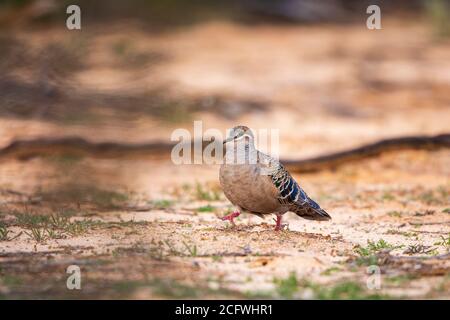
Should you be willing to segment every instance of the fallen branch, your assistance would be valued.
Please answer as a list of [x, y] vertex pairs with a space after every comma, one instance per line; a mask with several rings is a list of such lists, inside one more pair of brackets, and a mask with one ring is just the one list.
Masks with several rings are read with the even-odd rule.
[[435, 136], [415, 136], [386, 139], [380, 141], [344, 151], [311, 158], [302, 160], [288, 160], [283, 162], [288, 169], [294, 172], [311, 172], [335, 168], [347, 163], [375, 157], [388, 152], [396, 152], [406, 150], [436, 150], [442, 148], [450, 148], [450, 134], [443, 134]]
[[[0, 160], [11, 158], [26, 160], [34, 157], [58, 155], [70, 155], [100, 158], [154, 158], [167, 159], [175, 144], [171, 143], [159, 142], [136, 144], [128, 144], [107, 142], [101, 143], [90, 142], [82, 138], [42, 138], [33, 140], [17, 140], [0, 150]], [[280, 160], [291, 172], [313, 172], [328, 169], [334, 169], [344, 164], [378, 156], [383, 153], [407, 150], [436, 150], [442, 148], [450, 148], [450, 134], [443, 134], [435, 136], [415, 136], [386, 139], [380, 141], [344, 151], [301, 160]], [[204, 147], [210, 142], [204, 142]]]

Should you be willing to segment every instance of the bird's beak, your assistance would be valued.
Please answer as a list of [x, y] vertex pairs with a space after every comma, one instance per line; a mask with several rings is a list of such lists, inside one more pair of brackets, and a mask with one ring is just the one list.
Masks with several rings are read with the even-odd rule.
[[225, 141], [224, 139], [223, 145], [224, 145], [229, 142], [234, 140], [234, 137], [228, 137]]

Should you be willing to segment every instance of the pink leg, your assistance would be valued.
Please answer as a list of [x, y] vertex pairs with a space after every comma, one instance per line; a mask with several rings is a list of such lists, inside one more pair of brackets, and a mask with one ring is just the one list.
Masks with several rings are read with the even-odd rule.
[[281, 226], [282, 217], [281, 215], [277, 215], [276, 224], [275, 231], [279, 231], [282, 230], [282, 224]]
[[234, 218], [238, 217], [240, 214], [240, 212], [238, 211], [234, 211], [236, 212], [232, 212], [232, 213], [221, 218], [224, 221], [229, 220], [234, 227], [235, 225]]

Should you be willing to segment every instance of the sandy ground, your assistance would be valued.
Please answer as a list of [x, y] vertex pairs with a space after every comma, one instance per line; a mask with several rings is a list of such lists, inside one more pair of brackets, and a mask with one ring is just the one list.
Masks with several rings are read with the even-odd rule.
[[[291, 214], [285, 216], [288, 228], [275, 233], [272, 218], [241, 217], [234, 228], [219, 219], [231, 209], [218, 184], [218, 166], [196, 165], [175, 166], [171, 161], [95, 159], [73, 156], [39, 157], [23, 161], [7, 159], [0, 162], [0, 298], [212, 298], [303, 298], [307, 299], [422, 298], [450, 299], [450, 165], [450, 150], [394, 153], [344, 166], [336, 170], [294, 176], [304, 189], [330, 213], [333, 219], [329, 222], [306, 221]], [[14, 140], [41, 137], [81, 136], [93, 141], [114, 141], [134, 143], [160, 140], [167, 142], [173, 130], [180, 127], [192, 130], [192, 120], [202, 119], [205, 128], [225, 129], [241, 123], [254, 128], [280, 129], [280, 157], [299, 158], [340, 150], [387, 137], [414, 134], [437, 134], [447, 131], [450, 114], [449, 42], [433, 39], [424, 25], [386, 20], [381, 32], [371, 33], [359, 26], [252, 26], [212, 23], [161, 34], [146, 33], [138, 28], [118, 26], [107, 30], [91, 30], [81, 38], [69, 38], [62, 31], [19, 32], [16, 36], [35, 49], [54, 42], [83, 47], [85, 66], [67, 74], [57, 102], [34, 98], [38, 112], [31, 115], [3, 109], [0, 118], [0, 145], [4, 146]], [[190, 117], [180, 122], [173, 120], [179, 110], [166, 100], [169, 116], [156, 114], [144, 103], [130, 116], [134, 103], [145, 101], [155, 89], [175, 100], [177, 105], [193, 101], [200, 109], [188, 110]], [[81, 267], [81, 290], [67, 290], [68, 265]], [[26, 77], [31, 84], [43, 73], [19, 68], [8, 71], [15, 77]], [[150, 61], [131, 69], [130, 56], [151, 52]], [[380, 268], [379, 289], [366, 285], [374, 279], [367, 269], [370, 265]], [[121, 95], [138, 96], [138, 100], [121, 100]], [[72, 89], [75, 97], [64, 98]]]
[[[274, 223], [269, 217], [264, 220], [251, 216], [240, 217], [235, 228], [218, 219], [231, 207], [217, 187], [217, 171], [213, 168], [182, 169], [185, 182], [173, 175], [154, 177], [150, 169], [143, 180], [154, 186], [153, 198], [144, 192], [151, 188], [134, 185], [126, 200], [89, 190], [75, 209], [66, 203], [49, 202], [48, 195], [14, 194], [14, 184], [2, 192], [2, 220], [7, 227], [9, 240], [1, 242], [2, 297], [43, 297], [99, 298], [118, 297], [124, 298], [207, 297], [241, 298], [248, 297], [347, 298], [387, 297], [414, 298], [448, 298], [449, 246], [450, 223], [448, 210], [450, 185], [448, 167], [449, 151], [431, 152], [410, 152], [397, 155], [388, 155], [339, 170], [295, 177], [304, 187], [334, 218], [329, 222], [306, 221], [290, 214], [286, 214], [287, 229], [278, 233], [273, 230]], [[381, 268], [381, 289], [367, 290], [367, 263], [362, 261], [357, 247], [368, 247], [368, 241], [381, 241], [393, 247], [378, 251], [401, 260], [380, 259], [373, 263]], [[70, 221], [86, 221], [85, 228], [73, 234], [64, 225], [27, 222], [22, 216], [68, 216]], [[67, 290], [65, 268], [72, 264], [80, 265], [82, 272], [83, 289], [75, 292]], [[10, 175], [28, 175], [30, 184], [32, 176], [25, 170], [29, 163], [12, 163]], [[120, 165], [124, 177], [140, 169], [139, 165]], [[125, 201], [128, 209], [97, 207], [113, 205], [114, 201]], [[85, 158], [77, 165], [81, 168], [101, 164]], [[173, 170], [173, 164], [158, 164], [158, 172]], [[39, 178], [49, 182], [51, 174], [39, 169]], [[34, 166], [48, 168], [48, 160], [35, 160]], [[32, 228], [42, 230], [42, 240], [33, 235]], [[59, 191], [67, 189], [73, 187], [62, 184]], [[109, 196], [114, 198], [111, 203], [103, 199]], [[298, 283], [292, 286], [292, 274]], [[353, 294], [353, 286], [358, 286], [358, 292]], [[103, 200], [96, 203], [96, 194]], [[163, 177], [167, 187], [159, 181]]]

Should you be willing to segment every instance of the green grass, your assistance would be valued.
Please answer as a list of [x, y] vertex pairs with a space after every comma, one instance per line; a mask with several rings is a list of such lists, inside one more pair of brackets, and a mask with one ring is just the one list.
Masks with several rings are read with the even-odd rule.
[[397, 229], [390, 229], [388, 230], [387, 230], [386, 234], [395, 235], [401, 235], [408, 238], [415, 237], [417, 240], [418, 238], [418, 233], [414, 232], [400, 231]]
[[172, 205], [173, 207], [174, 201], [172, 200], [163, 199], [161, 200], [157, 200], [151, 201], [151, 204], [154, 208], [159, 209], [166, 209], [171, 207]]
[[49, 216], [36, 214], [30, 212], [26, 212], [24, 213], [15, 213], [16, 221], [19, 226], [25, 228], [35, 228], [42, 227], [46, 225], [50, 222], [50, 218]]
[[39, 243], [40, 243], [44, 242], [47, 238], [47, 236], [45, 234], [45, 230], [38, 227], [31, 227], [29, 231], [25, 231], [25, 234], [29, 236], [32, 239]]
[[367, 246], [365, 247], [358, 246], [360, 247], [355, 248], [355, 252], [359, 254], [361, 256], [369, 256], [385, 249], [393, 249], [401, 247], [399, 246], [395, 246], [388, 243], [383, 239], [379, 239], [378, 242], [374, 242], [369, 240], [367, 242]]
[[191, 245], [187, 244], [184, 240], [183, 242], [183, 246], [184, 245], [187, 251], [191, 257], [196, 257], [198, 254], [197, 246], [195, 244]]
[[200, 207], [196, 210], [199, 212], [211, 212], [215, 211], [215, 208], [212, 206], [208, 204], [208, 205]]
[[450, 36], [450, 16], [449, 12], [450, 10], [450, 6], [447, 1], [443, 0], [430, 0], [425, 2], [424, 1], [425, 7], [425, 11], [427, 15], [428, 20], [433, 29], [434, 34], [438, 37], [446, 38]]
[[74, 183], [70, 183], [62, 186], [57, 189], [36, 192], [36, 196], [41, 197], [45, 201], [53, 203], [74, 204], [89, 204], [94, 206], [99, 209], [116, 209], [121, 208], [126, 205], [130, 198], [130, 195], [116, 191], [102, 189], [89, 185], [78, 185]]
[[448, 251], [450, 251], [450, 233], [446, 236], [441, 236], [441, 240], [434, 243], [434, 245], [442, 246]]
[[95, 227], [104, 225], [106, 223], [89, 220], [79, 220], [73, 221], [68, 217], [73, 214], [70, 212], [60, 211], [60, 213], [54, 213], [50, 215], [40, 215], [28, 212], [24, 213], [15, 213], [17, 225], [28, 230], [24, 232], [24, 233], [37, 242], [44, 242], [49, 239], [61, 239], [67, 236], [77, 236], [85, 233], [90, 229]]
[[339, 300], [343, 299], [348, 300], [373, 299], [386, 299], [390, 296], [369, 292], [359, 283], [352, 281], [345, 281], [332, 285], [317, 284], [305, 279], [298, 280], [295, 273], [293, 271], [286, 279], [274, 279], [276, 294], [282, 298], [289, 299], [295, 298], [296, 294], [306, 290], [310, 290], [312, 294], [312, 299], [327, 300]]
[[342, 271], [341, 268], [337, 267], [331, 267], [327, 269], [322, 272], [321, 274], [324, 275], [328, 276], [340, 271]]
[[376, 293], [370, 293], [360, 284], [356, 282], [352, 281], [346, 281], [339, 283], [332, 286], [327, 286], [314, 284], [308, 281], [304, 286], [312, 289], [314, 293], [315, 298], [321, 300], [368, 300], [366, 299], [372, 300], [389, 299], [389, 296]]
[[401, 246], [395, 246], [386, 242], [383, 238], [375, 242], [368, 240], [367, 242], [367, 246], [363, 247], [358, 245], [354, 250], [359, 256], [355, 262], [359, 265], [370, 265], [377, 264], [378, 260], [377, 252], [378, 253], [383, 250], [389, 249], [390, 250], [403, 247]]
[[401, 285], [411, 281], [415, 279], [417, 279], [417, 275], [411, 274], [403, 274], [401, 275], [394, 276], [388, 277], [387, 276], [384, 280], [389, 283], [396, 285]]
[[0, 222], [0, 241], [9, 241], [10, 239], [10, 237], [8, 236], [10, 232], [4, 224]]
[[382, 200], [387, 201], [392, 201], [396, 199], [395, 195], [392, 192], [388, 191], [384, 191], [382, 195]]
[[387, 214], [388, 216], [393, 217], [402, 217], [403, 213], [399, 211], [389, 211]]
[[448, 204], [448, 201], [450, 196], [449, 192], [448, 187], [442, 186], [440, 186], [434, 189], [424, 191], [417, 196], [416, 199], [417, 200], [424, 203], [428, 205], [443, 205]]
[[274, 278], [273, 282], [276, 286], [276, 291], [279, 296], [286, 299], [291, 299], [295, 296], [294, 295], [298, 290], [299, 280], [298, 282], [296, 274], [295, 272], [291, 272], [288, 277], [284, 279]]
[[206, 188], [199, 183], [196, 183], [195, 190], [195, 198], [198, 200], [212, 201], [216, 201], [220, 200], [220, 192], [214, 188], [210, 190], [204, 189]]
[[236, 297], [237, 293], [221, 287], [214, 289], [197, 285], [193, 286], [182, 283], [179, 281], [171, 279], [166, 279], [156, 278], [156, 279], [137, 281], [119, 281], [112, 284], [111, 287], [115, 292], [121, 296], [126, 295], [126, 296], [138, 289], [143, 288], [148, 288], [155, 294], [163, 298], [176, 299], [190, 299], [201, 298], [206, 296], [217, 295], [228, 297]]

